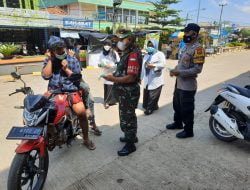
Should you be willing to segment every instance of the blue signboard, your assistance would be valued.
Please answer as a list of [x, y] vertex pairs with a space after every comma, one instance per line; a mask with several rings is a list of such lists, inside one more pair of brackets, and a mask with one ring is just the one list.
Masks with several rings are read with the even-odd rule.
[[75, 18], [63, 18], [63, 27], [66, 28], [70, 28], [85, 29], [92, 29], [93, 27], [93, 21], [91, 20], [73, 19]]

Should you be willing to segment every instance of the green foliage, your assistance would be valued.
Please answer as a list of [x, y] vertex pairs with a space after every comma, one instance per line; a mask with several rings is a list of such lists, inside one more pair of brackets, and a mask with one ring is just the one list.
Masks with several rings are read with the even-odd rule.
[[246, 46], [248, 45], [244, 42], [232, 42], [226, 45], [229, 47], [233, 47], [240, 46]]
[[179, 2], [181, 1], [179, 0], [159, 0], [155, 2], [151, 2], [155, 8], [151, 11], [155, 13], [148, 18], [150, 18], [150, 22], [158, 24], [162, 26], [162, 28], [163, 28], [168, 25], [179, 25], [182, 21], [182, 20], [179, 16], [179, 10], [171, 9], [170, 6]]
[[141, 36], [143, 37], [139, 37], [137, 40], [136, 44], [138, 48], [143, 49], [144, 48], [144, 44], [146, 39], [146, 36]]
[[250, 38], [250, 29], [242, 29], [240, 32], [240, 36], [244, 38]]
[[210, 45], [212, 39], [211, 38], [208, 33], [209, 32], [200, 32], [199, 37], [199, 41], [202, 45], [206, 45], [204, 46], [206, 47]]
[[126, 28], [120, 23], [117, 29], [115, 30], [118, 32]]
[[14, 54], [14, 53], [18, 51], [18, 46], [17, 46], [13, 44], [0, 44], [0, 53], [4, 55], [4, 57], [10, 56]]
[[86, 51], [82, 51], [79, 53], [79, 57], [82, 58], [86, 58], [87, 56], [87, 52]]
[[111, 34], [113, 33], [112, 29], [110, 27], [106, 27], [106, 33]]
[[232, 27], [227, 27], [225, 28], [228, 33], [232, 33], [232, 29], [233, 31]]

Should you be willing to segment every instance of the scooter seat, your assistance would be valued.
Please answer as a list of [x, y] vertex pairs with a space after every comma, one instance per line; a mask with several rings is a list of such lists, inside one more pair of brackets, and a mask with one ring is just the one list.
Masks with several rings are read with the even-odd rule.
[[234, 85], [230, 84], [230, 86], [231, 86], [238, 90], [240, 94], [240, 95], [250, 98], [250, 89], [246, 88], [244, 88]]

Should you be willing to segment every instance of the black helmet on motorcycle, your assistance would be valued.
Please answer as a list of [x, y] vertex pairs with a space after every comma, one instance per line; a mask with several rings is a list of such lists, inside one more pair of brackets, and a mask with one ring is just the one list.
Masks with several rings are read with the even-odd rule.
[[66, 46], [65, 42], [60, 38], [56, 36], [51, 36], [48, 42], [48, 48], [52, 51], [54, 51], [59, 48], [65, 48]]

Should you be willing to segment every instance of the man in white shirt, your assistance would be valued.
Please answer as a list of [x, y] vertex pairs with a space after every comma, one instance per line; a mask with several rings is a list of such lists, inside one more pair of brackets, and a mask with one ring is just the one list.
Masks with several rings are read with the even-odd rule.
[[164, 78], [162, 70], [164, 69], [165, 65], [165, 61], [166, 61], [164, 53], [158, 50], [158, 42], [152, 39], [148, 41], [147, 46], [147, 54], [144, 56], [142, 70], [141, 74], [141, 78], [144, 82], [143, 106], [145, 110], [144, 115], [148, 115], [152, 114], [155, 110], [159, 109], [158, 104], [162, 88], [164, 84]]

